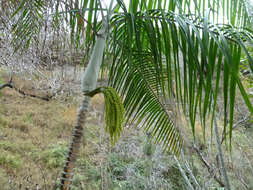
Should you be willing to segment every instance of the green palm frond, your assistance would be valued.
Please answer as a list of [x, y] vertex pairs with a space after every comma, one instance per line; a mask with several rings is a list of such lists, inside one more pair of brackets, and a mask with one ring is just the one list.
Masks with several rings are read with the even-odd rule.
[[27, 0], [22, 0], [19, 5], [15, 12], [14, 11], [13, 16], [14, 20], [17, 16], [18, 18], [15, 22], [12, 29], [13, 36], [13, 40], [12, 42], [15, 48], [15, 50], [29, 47], [30, 44], [32, 39], [36, 37], [36, 34], [38, 34], [40, 30], [43, 20], [43, 13], [45, 6], [44, 1], [42, 0], [31, 0], [33, 1]]
[[163, 98], [174, 98], [178, 104], [182, 105], [185, 114], [189, 116], [193, 134], [195, 134], [195, 121], [198, 114], [203, 125], [203, 132], [205, 135], [205, 124], [208, 116], [213, 115], [217, 102], [217, 97], [219, 93], [219, 88], [223, 79], [224, 113], [224, 128], [225, 132], [228, 118], [229, 122], [230, 141], [232, 137], [233, 112], [235, 99], [236, 85], [240, 91], [249, 110], [253, 112], [252, 104], [247, 96], [240, 80], [238, 66], [240, 62], [240, 55], [243, 50], [248, 56], [248, 63], [252, 69], [252, 59], [243, 44], [246, 43], [252, 43], [252, 31], [236, 28], [231, 25], [217, 25], [209, 23], [208, 19], [199, 17], [195, 18], [191, 15], [176, 14], [170, 11], [166, 12], [163, 10], [153, 10], [142, 12], [127, 12], [115, 15], [112, 19], [112, 23], [115, 27], [111, 45], [113, 50], [114, 60], [110, 74], [110, 83], [114, 87], [122, 94], [128, 118], [134, 115], [133, 119], [142, 124], [146, 130], [152, 130], [156, 142], [160, 142], [166, 145], [164, 148], [176, 153], [178, 151], [173, 151], [174, 139], [180, 138], [176, 129], [166, 112], [166, 108], [163, 103]]
[[[99, 23], [97, 20], [98, 15], [102, 10], [98, 8], [98, 1], [92, 0], [90, 1], [84, 0], [80, 1], [66, 1], [63, 3], [65, 8], [66, 9], [62, 11], [58, 11], [57, 15], [61, 15], [65, 14], [65, 20], [70, 29], [70, 38], [73, 45], [77, 48], [79, 48], [84, 42], [88, 46], [92, 43], [94, 42], [98, 29], [97, 27], [101, 24], [101, 20]], [[87, 15], [88, 13], [88, 16], [84, 16]]]
[[111, 143], [114, 144], [116, 143], [120, 136], [121, 132], [123, 128], [124, 116], [125, 111], [121, 99], [115, 90], [111, 87], [100, 87], [84, 95], [92, 97], [95, 95], [99, 93], [103, 93], [104, 94], [105, 102], [105, 114], [106, 126], [105, 130], [109, 133], [111, 139]]
[[[141, 47], [137, 47], [137, 43], [141, 46], [141, 43], [136, 42], [132, 48], [128, 41], [135, 42], [135, 36], [129, 35], [134, 29], [131, 24], [125, 24], [125, 19], [115, 18], [115, 19], [123, 22], [118, 25], [120, 26], [115, 26], [115, 33], [113, 44], [115, 45], [113, 49], [115, 57], [114, 62], [111, 68], [110, 77], [110, 84], [118, 90], [122, 95], [124, 99], [124, 106], [126, 109], [126, 115], [128, 119], [136, 120], [138, 124], [148, 131], [151, 131], [156, 143], [162, 144], [165, 151], [169, 151], [173, 153], [178, 154], [183, 144], [183, 141], [169, 116], [167, 109], [163, 101], [163, 95], [165, 94], [166, 74], [165, 70], [166, 66], [162, 62], [162, 56], [156, 47], [149, 47], [145, 50]], [[155, 37], [149, 22], [145, 27], [151, 30], [149, 34], [143, 34], [140, 38], [144, 40], [144, 44], [152, 43], [157, 44], [152, 39], [145, 41], [147, 37], [155, 39]], [[119, 41], [125, 42], [123, 47], [117, 43]], [[142, 24], [137, 22], [135, 23]]]
[[[206, 13], [209, 12], [208, 17], [209, 20], [212, 20], [213, 23], [219, 23], [230, 24], [234, 26], [242, 27], [252, 22], [251, 19], [251, 10], [247, 1], [241, 0], [194, 0], [188, 1], [190, 0], [155, 0], [157, 1], [149, 0], [130, 0], [129, 6], [127, 10], [130, 12], [132, 11], [134, 14], [138, 12], [149, 10], [164, 10], [171, 11], [175, 13], [191, 15], [196, 16], [205, 17]], [[124, 5], [124, 1], [120, 0], [116, 0], [119, 4]]]
[[[142, 62], [140, 64], [139, 60], [134, 59], [135, 56], [132, 57], [132, 61], [126, 60], [130, 58], [125, 56], [129, 53], [125, 51], [120, 55], [123, 59], [122, 63], [117, 62], [111, 69], [111, 72], [117, 72], [115, 76], [111, 78], [110, 83], [113, 86], [122, 94], [124, 100], [123, 104], [126, 109], [126, 115], [128, 119], [132, 119], [132, 121], [136, 121], [138, 125], [142, 127], [147, 131], [151, 131], [156, 143], [159, 143], [163, 145], [164, 151], [169, 151], [173, 153], [178, 154], [183, 144], [183, 142], [177, 130], [174, 126], [171, 120], [166, 107], [163, 104], [161, 95], [157, 92], [160, 92], [161, 88], [158, 81], [157, 75], [155, 74], [156, 70], [152, 61], [152, 58], [149, 57], [150, 54], [146, 53], [142, 58]], [[139, 55], [133, 54], [137, 56]]]

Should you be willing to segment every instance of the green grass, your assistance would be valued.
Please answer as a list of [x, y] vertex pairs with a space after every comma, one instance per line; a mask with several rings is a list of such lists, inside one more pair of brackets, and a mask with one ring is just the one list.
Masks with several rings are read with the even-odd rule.
[[65, 163], [65, 159], [68, 152], [68, 147], [65, 145], [61, 144], [57, 144], [49, 147], [40, 154], [39, 155], [42, 159], [48, 168], [52, 168], [63, 167], [64, 163]]
[[[13, 188], [9, 187], [8, 180], [12, 179], [14, 172], [15, 174], [13, 180], [19, 184], [23, 182], [24, 174], [33, 176], [33, 184], [43, 185], [43, 180], [42, 171], [48, 185], [47, 189], [53, 189], [55, 182], [59, 177], [64, 164], [68, 148], [76, 118], [77, 103], [73, 101], [76, 97], [66, 102], [61, 102], [57, 100], [46, 102], [32, 98], [19, 96], [14, 93], [12, 89], [7, 89], [0, 91], [4, 100], [0, 102], [0, 189], [6, 190], [9, 189], [18, 189], [18, 185]], [[99, 190], [103, 184], [105, 189], [120, 190], [141, 190], [147, 188], [147, 184], [152, 180], [156, 183], [160, 183], [161, 188], [158, 190], [167, 189], [184, 189], [184, 180], [172, 159], [167, 155], [160, 155], [156, 158], [157, 149], [155, 147], [147, 137], [133, 128], [125, 130], [119, 142], [112, 148], [108, 137], [101, 128], [104, 127], [104, 123], [98, 123], [97, 118], [89, 116], [85, 130], [79, 158], [77, 161], [77, 167], [73, 181], [72, 190], [86, 189], [89, 190]], [[239, 159], [243, 151], [247, 154], [252, 164], [252, 160], [253, 118], [251, 117], [246, 126], [237, 128], [234, 132], [234, 140], [239, 146], [235, 145], [232, 154]], [[233, 184], [234, 189], [240, 189], [241, 185], [232, 175], [235, 172], [240, 171], [246, 182], [249, 182], [249, 186], [253, 187], [251, 174], [246, 161], [242, 162], [241, 160], [234, 163], [234, 169], [229, 171], [230, 179], [239, 184]], [[202, 183], [203, 177], [208, 175], [206, 169], [196, 156], [191, 152], [190, 158], [194, 158], [194, 166], [197, 168], [195, 174], [200, 183]], [[213, 190], [218, 185], [214, 180], [210, 179]], [[227, 159], [229, 157], [229, 153], [224, 148], [224, 154]], [[94, 105], [99, 103], [103, 105], [102, 99], [98, 99]], [[212, 164], [212, 156], [207, 158]], [[1, 77], [1, 70], [0, 73], [0, 85], [3, 81]], [[159, 177], [154, 176], [154, 172], [158, 173]], [[132, 155], [131, 152], [137, 152], [137, 155]]]
[[23, 119], [24, 123], [30, 124], [31, 122], [32, 124], [32, 121], [34, 114], [29, 112], [27, 113], [26, 113]]
[[1, 72], [1, 67], [0, 70], [0, 85], [4, 83]]
[[19, 146], [17, 144], [6, 141], [0, 141], [0, 148], [7, 151], [13, 152], [17, 152], [19, 150]]
[[3, 151], [0, 156], [0, 165], [5, 167], [6, 168], [17, 169], [21, 167], [22, 163], [23, 163], [20, 155], [16, 154], [13, 155], [7, 152], [8, 151]]
[[6, 127], [8, 122], [4, 119], [5, 118], [1, 116], [1, 112], [0, 114], [0, 129]]

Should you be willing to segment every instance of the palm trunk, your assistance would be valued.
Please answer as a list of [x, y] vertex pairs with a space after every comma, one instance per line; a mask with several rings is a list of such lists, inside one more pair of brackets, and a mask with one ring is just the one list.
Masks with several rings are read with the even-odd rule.
[[88, 110], [89, 110], [90, 97], [85, 96], [83, 100], [82, 104], [78, 113], [78, 115], [76, 125], [73, 134], [72, 139], [72, 143], [71, 143], [67, 159], [62, 175], [61, 182], [61, 190], [69, 190], [72, 182], [72, 180], [74, 173], [75, 163], [79, 152], [81, 141], [83, 134], [83, 126], [85, 122]]
[[[73, 133], [72, 140], [67, 158], [61, 180], [60, 189], [63, 190], [70, 190], [70, 186], [72, 183], [72, 177], [73, 179], [75, 165], [79, 152], [81, 141], [83, 134], [83, 126], [85, 123], [86, 117], [89, 110], [90, 97], [84, 95], [84, 98], [81, 106], [79, 110], [76, 125]], [[107, 27], [106, 24], [97, 37], [97, 38], [92, 54], [90, 61], [83, 75], [82, 80], [82, 90], [84, 94], [91, 91], [95, 89], [97, 82], [99, 72], [102, 61], [104, 49], [105, 49], [106, 42], [104, 32], [105, 34], [105, 28]]]

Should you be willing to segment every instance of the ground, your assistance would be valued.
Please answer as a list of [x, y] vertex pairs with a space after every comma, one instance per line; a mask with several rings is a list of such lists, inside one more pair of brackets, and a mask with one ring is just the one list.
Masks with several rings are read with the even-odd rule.
[[[5, 88], [0, 91], [0, 186], [2, 190], [13, 189], [33, 189], [37, 186], [42, 189], [51, 190], [58, 183], [67, 152], [81, 99], [81, 94], [76, 94], [75, 97], [59, 98], [54, 98], [50, 101], [46, 101], [21, 95], [13, 89]], [[162, 153], [160, 148], [153, 145], [147, 135], [144, 134], [141, 129], [133, 128], [125, 128], [120, 141], [114, 146], [111, 145], [108, 135], [104, 131], [103, 95], [97, 95], [92, 100], [91, 110], [88, 117], [82, 142], [81, 151], [77, 166], [76, 173], [73, 184], [73, 189], [116, 189], [120, 190], [163, 189], [186, 189], [185, 183], [172, 156]], [[253, 189], [253, 149], [252, 145], [253, 139], [253, 128], [250, 123], [235, 131], [233, 145], [233, 153], [225, 152], [228, 171], [232, 184], [235, 189]], [[187, 148], [186, 158], [193, 163], [190, 164], [196, 178], [203, 184], [208, 184], [208, 187], [220, 187], [212, 178], [203, 164], [192, 150]], [[19, 80], [16, 78], [14, 83], [18, 86], [22, 86], [22, 90], [33, 92], [31, 87], [28, 81]], [[215, 160], [215, 156], [209, 156], [207, 147], [203, 152], [207, 157], [214, 166]], [[8, 77], [2, 73], [0, 77], [0, 84], [8, 81]], [[186, 129], [184, 132], [189, 133]]]

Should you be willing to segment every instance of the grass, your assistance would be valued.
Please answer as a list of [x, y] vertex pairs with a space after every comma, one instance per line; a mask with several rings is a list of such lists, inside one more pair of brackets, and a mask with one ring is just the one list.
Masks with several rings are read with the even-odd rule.
[[7, 125], [7, 121], [2, 117], [0, 117], [0, 129], [6, 127]]
[[[6, 88], [0, 91], [0, 187], [4, 190], [10, 189], [17, 190], [21, 183], [23, 187], [28, 186], [34, 189], [37, 183], [41, 189], [50, 190], [59, 179], [62, 168], [65, 161], [65, 157], [75, 123], [80, 98], [70, 98], [63, 101], [60, 99], [48, 102], [28, 97], [25, 98], [11, 89]], [[88, 117], [81, 148], [73, 183], [73, 190], [83, 189], [94, 190], [104, 189], [121, 190], [162, 189], [183, 189], [185, 184], [175, 164], [170, 156], [163, 153], [151, 143], [150, 139], [138, 129], [125, 129], [119, 142], [112, 148], [108, 135], [104, 133], [103, 110], [103, 96], [97, 96], [92, 100], [91, 111]], [[238, 182], [238, 175], [241, 176], [248, 185], [253, 189], [253, 179], [251, 170], [249, 164], [253, 165], [253, 152], [252, 145], [253, 137], [252, 132], [253, 128], [251, 119], [246, 127], [235, 130], [233, 142], [234, 148], [232, 154], [225, 150], [226, 160], [228, 167], [229, 176], [235, 189], [243, 189], [242, 184]], [[208, 176], [208, 172], [193, 152], [191, 152], [186, 156], [195, 164], [190, 167], [195, 168], [197, 178], [202, 184], [207, 179], [203, 176]], [[202, 153], [207, 156], [208, 161], [214, 165], [216, 164], [215, 156], [215, 146], [212, 146], [212, 155], [209, 155], [207, 149]], [[218, 187], [217, 183], [211, 179], [210, 187]], [[190, 127], [188, 131], [184, 129], [185, 137], [189, 136]], [[5, 81], [9, 79], [0, 76], [0, 80]], [[183, 120], [182, 125], [186, 126], [187, 122]], [[197, 134], [201, 135], [201, 126]], [[191, 144], [191, 139], [186, 142]]]
[[[0, 91], [0, 153], [0, 185], [6, 189], [13, 188], [18, 188], [20, 184], [27, 185], [35, 188], [35, 184], [39, 184], [40, 188], [44, 188], [51, 189], [54, 185], [59, 177], [61, 171], [65, 161], [65, 157], [68, 150], [68, 145], [71, 139], [73, 128], [75, 124], [79, 102], [74, 102], [72, 99], [61, 101], [61, 99], [48, 102], [28, 97], [25, 98], [11, 89], [6, 88]], [[84, 135], [89, 139], [81, 141], [83, 145], [86, 145], [85, 149], [81, 146], [81, 156], [77, 163], [81, 166], [92, 160], [92, 165], [97, 161], [91, 158], [99, 152], [94, 147], [94, 142], [96, 143], [100, 140], [97, 136], [100, 132], [97, 119], [90, 115], [88, 119], [89, 123], [87, 127], [90, 131]], [[78, 189], [81, 181], [85, 176], [78, 174], [74, 180], [74, 186]], [[0, 83], [8, 80], [8, 76], [2, 76], [0, 72]], [[14, 82], [18, 86], [29, 86], [29, 84], [19, 84], [19, 79]], [[29, 184], [23, 177], [30, 176], [32, 183]], [[96, 97], [95, 101], [99, 101], [103, 105], [103, 97]], [[95, 111], [99, 107], [92, 105], [92, 110]], [[100, 160], [99, 155], [96, 160]]]
[[19, 154], [15, 154], [13, 155], [7, 152], [8, 151], [3, 151], [2, 153], [1, 151], [0, 160], [0, 165], [7, 169], [15, 170], [16, 169], [20, 168], [22, 164], [21, 156]]
[[33, 120], [34, 113], [29, 112], [25, 114], [23, 119], [24, 123], [28, 124], [32, 123], [32, 118]]
[[[55, 169], [63, 165], [65, 159], [63, 153], [66, 153], [67, 149], [66, 145], [70, 140], [71, 135], [74, 124], [74, 114], [71, 116], [63, 114], [69, 110], [67, 106], [56, 100], [52, 100], [50, 103], [32, 98], [25, 98], [11, 89], [6, 88], [1, 90], [0, 105], [0, 171], [8, 175], [2, 175], [0, 181], [7, 181], [10, 179], [15, 180], [14, 187], [24, 183], [23, 176], [32, 176], [34, 184], [41, 184], [42, 173], [46, 174], [48, 187], [51, 187], [55, 183], [59, 170]], [[57, 143], [64, 141], [65, 145]], [[15, 172], [15, 179], [11, 176]]]
[[0, 69], [0, 85], [4, 83], [2, 75], [1, 68]]
[[68, 152], [68, 147], [66, 145], [60, 144], [56, 144], [49, 147], [41, 153], [37, 155], [40, 157], [42, 157], [41, 158], [48, 168], [52, 168], [63, 167], [64, 165], [66, 156]]

